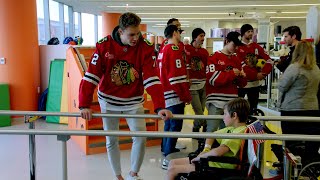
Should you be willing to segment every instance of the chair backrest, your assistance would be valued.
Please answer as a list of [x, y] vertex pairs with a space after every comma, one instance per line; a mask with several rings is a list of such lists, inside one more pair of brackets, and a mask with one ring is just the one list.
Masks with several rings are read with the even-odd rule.
[[[248, 157], [247, 153], [248, 149], [248, 140], [244, 139], [243, 139], [241, 143], [241, 144], [238, 154], [239, 152], [239, 157], [238, 155], [240, 163], [240, 164], [237, 165], [236, 169], [238, 170], [242, 170], [246, 167], [243, 166], [247, 163], [248, 163]], [[248, 133], [249, 132], [247, 128], [245, 131], [245, 133]]]

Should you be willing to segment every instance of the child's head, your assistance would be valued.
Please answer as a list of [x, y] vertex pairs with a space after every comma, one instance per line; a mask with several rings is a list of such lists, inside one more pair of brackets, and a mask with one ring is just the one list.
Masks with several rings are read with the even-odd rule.
[[258, 61], [258, 60], [255, 54], [251, 53], [248, 53], [245, 58], [246, 59], [246, 63], [251, 67], [256, 67], [256, 65]]
[[224, 107], [224, 121], [226, 126], [231, 126], [237, 121], [240, 123], [244, 123], [247, 121], [250, 111], [250, 106], [247, 100], [246, 100], [242, 98], [235, 98], [227, 103]]

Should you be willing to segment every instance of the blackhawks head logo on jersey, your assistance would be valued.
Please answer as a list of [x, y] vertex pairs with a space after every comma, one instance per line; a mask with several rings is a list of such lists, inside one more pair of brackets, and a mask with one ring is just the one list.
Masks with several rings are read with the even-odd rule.
[[139, 74], [138, 73], [133, 67], [134, 66], [128, 63], [128, 62], [124, 60], [120, 60], [114, 65], [111, 71], [111, 81], [117, 85], [118, 86], [125, 85], [129, 85], [129, 84], [134, 82], [135, 80], [135, 79], [139, 78]]
[[194, 71], [199, 71], [203, 69], [204, 67], [204, 65], [201, 60], [198, 56], [195, 56], [191, 58], [190, 63], [190, 68]]

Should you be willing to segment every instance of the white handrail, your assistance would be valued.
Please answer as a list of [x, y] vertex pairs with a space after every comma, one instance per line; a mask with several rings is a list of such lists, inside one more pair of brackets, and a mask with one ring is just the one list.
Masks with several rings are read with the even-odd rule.
[[[81, 117], [80, 112], [78, 113], [62, 112], [56, 112], [34, 111], [14, 111], [0, 110], [0, 115], [21, 116], [56, 116], [77, 117]], [[254, 116], [257, 118], [262, 121], [283, 121], [304, 122], [320, 122], [320, 117], [313, 117], [293, 116]], [[153, 119], [160, 119], [160, 116], [156, 115], [144, 114], [112, 114], [96, 113], [92, 113], [93, 117], [103, 117], [124, 118], [138, 118], [146, 119], [144, 118]], [[223, 119], [223, 115], [181, 115], [175, 114], [173, 118], [171, 119], [194, 119], [215, 120], [219, 120]]]
[[23, 129], [6, 129], [0, 128], [0, 134], [5, 134], [28, 135], [65, 135], [88, 136], [124, 136], [147, 137], [164, 137], [187, 138], [196, 138], [200, 137], [205, 138], [230, 139], [253, 139], [276, 140], [288, 140], [303, 141], [307, 139], [310, 141], [320, 141], [320, 135], [299, 135], [277, 134], [264, 134], [234, 133], [192, 133], [170, 132], [148, 131], [114, 131], [92, 130], [53, 130]]

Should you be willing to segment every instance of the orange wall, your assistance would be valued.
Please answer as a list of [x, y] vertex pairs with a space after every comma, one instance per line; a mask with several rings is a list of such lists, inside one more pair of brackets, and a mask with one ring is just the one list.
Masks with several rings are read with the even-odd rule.
[[102, 13], [102, 36], [104, 37], [108, 35], [111, 35], [112, 32], [115, 27], [118, 26], [119, 22], [119, 17], [122, 15], [119, 13], [104, 13], [106, 12]]
[[140, 24], [140, 31], [145, 32], [147, 32], [147, 24]]
[[0, 65], [0, 83], [9, 83], [10, 95], [11, 109], [16, 110], [37, 110], [38, 93], [37, 92], [40, 85], [39, 50], [38, 39], [36, 5], [36, 1], [34, 0], [13, 1], [9, 0], [0, 0], [0, 57], [6, 57], [6, 65]]

